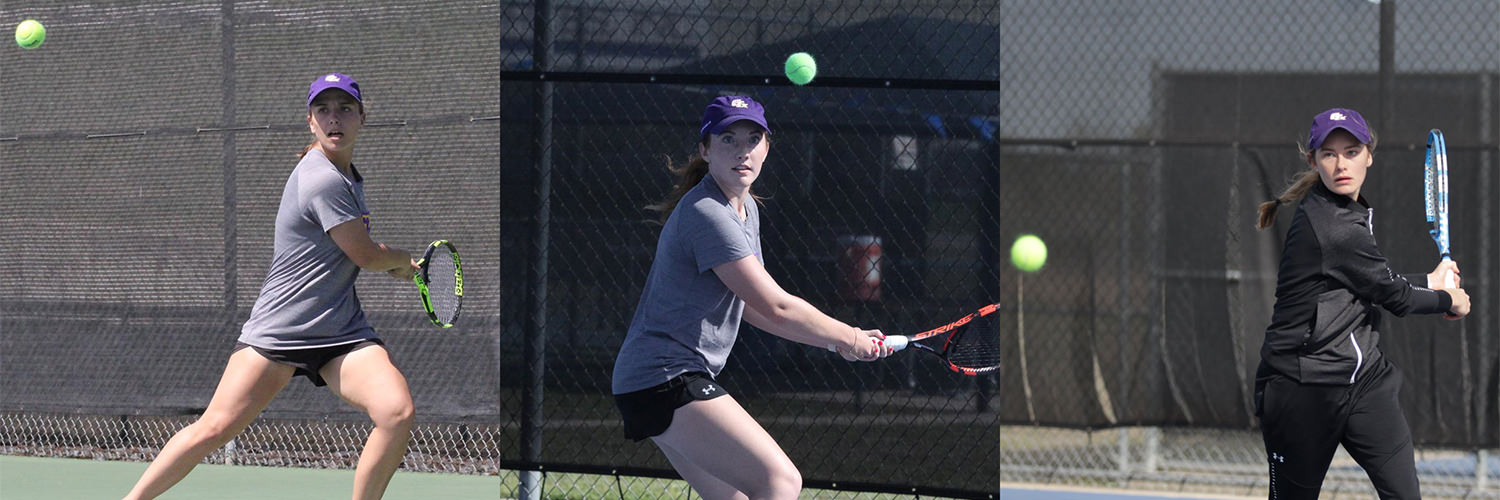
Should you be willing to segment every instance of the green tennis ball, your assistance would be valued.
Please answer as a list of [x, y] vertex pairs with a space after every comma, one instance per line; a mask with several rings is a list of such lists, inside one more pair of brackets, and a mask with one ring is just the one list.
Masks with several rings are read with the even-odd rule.
[[1026, 234], [1017, 238], [1011, 249], [1011, 261], [1018, 269], [1028, 272], [1034, 272], [1040, 269], [1045, 263], [1047, 256], [1047, 248], [1041, 239], [1034, 235]]
[[45, 41], [45, 28], [41, 23], [33, 19], [26, 19], [17, 26], [15, 38], [18, 45], [25, 49], [33, 49], [39, 47]]
[[792, 82], [797, 85], [804, 85], [812, 81], [816, 75], [817, 69], [816, 63], [813, 57], [809, 54], [805, 52], [799, 52], [790, 55], [785, 62], [785, 75]]

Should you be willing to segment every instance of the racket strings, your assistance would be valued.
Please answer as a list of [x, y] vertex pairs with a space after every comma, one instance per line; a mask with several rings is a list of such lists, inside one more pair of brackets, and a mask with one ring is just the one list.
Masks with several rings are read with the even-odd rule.
[[969, 325], [954, 333], [947, 346], [946, 355], [950, 363], [959, 367], [979, 369], [998, 366], [1001, 361], [1001, 352], [998, 331], [986, 328], [981, 324], [976, 323]]
[[1446, 258], [1450, 253], [1449, 230], [1449, 188], [1447, 159], [1445, 139], [1441, 131], [1434, 129], [1429, 132], [1424, 168], [1425, 213], [1430, 235], [1437, 245], [1440, 255]]
[[455, 274], [456, 265], [451, 253], [446, 251], [434, 252], [427, 266], [426, 279], [433, 311], [442, 322], [451, 323], [459, 311], [460, 298], [457, 292], [457, 282]]

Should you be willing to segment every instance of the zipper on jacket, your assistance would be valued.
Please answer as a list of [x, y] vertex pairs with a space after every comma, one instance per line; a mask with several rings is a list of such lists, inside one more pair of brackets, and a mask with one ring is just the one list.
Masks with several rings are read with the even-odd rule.
[[1354, 383], [1358, 372], [1362, 365], [1363, 357], [1362, 350], [1359, 345], [1354, 331], [1350, 331], [1349, 335], [1356, 354], [1356, 364], [1350, 378], [1350, 384]]
[[[1350, 384], [1354, 383], [1363, 361], [1363, 354], [1355, 335], [1355, 331], [1350, 331], [1349, 335], [1356, 354], [1356, 364], [1350, 378]], [[1373, 238], [1373, 207], [1366, 207], [1367, 215], [1366, 213], [1367, 228], [1369, 233]]]

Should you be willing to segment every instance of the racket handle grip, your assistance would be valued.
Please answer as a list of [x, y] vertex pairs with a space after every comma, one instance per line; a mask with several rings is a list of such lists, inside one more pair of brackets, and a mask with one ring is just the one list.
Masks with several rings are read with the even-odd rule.
[[[884, 344], [892, 349], [892, 352], [899, 351], [907, 347], [910, 337], [897, 335], [885, 336]], [[830, 352], [839, 353], [838, 347], [834, 344], [828, 344], [826, 347]]]
[[[1442, 284], [1441, 282], [1442, 289], [1447, 289], [1456, 288], [1457, 285], [1453, 271], [1443, 272]], [[1443, 261], [1451, 261], [1451, 257], [1445, 255], [1442, 258]]]

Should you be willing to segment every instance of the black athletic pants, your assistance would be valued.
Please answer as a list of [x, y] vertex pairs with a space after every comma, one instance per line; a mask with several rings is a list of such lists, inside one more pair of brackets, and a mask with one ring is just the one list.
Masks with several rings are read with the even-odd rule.
[[1303, 384], [1274, 372], [1257, 378], [1255, 395], [1269, 466], [1271, 500], [1316, 499], [1336, 448], [1341, 444], [1370, 477], [1381, 499], [1419, 499], [1420, 494], [1414, 461], [1411, 433], [1396, 396], [1403, 381], [1400, 371], [1381, 357], [1355, 384], [1347, 386]]

